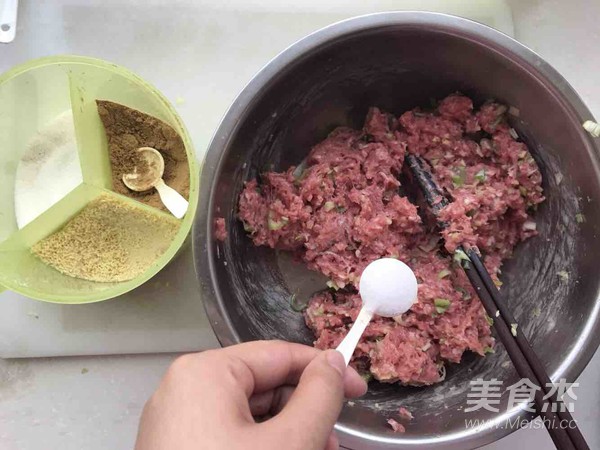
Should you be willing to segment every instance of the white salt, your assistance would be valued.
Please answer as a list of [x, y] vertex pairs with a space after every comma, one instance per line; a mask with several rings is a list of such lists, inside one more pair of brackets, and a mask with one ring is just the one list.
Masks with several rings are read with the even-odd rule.
[[19, 162], [16, 173], [14, 197], [16, 219], [18, 227], [22, 228], [63, 198], [83, 181], [77, 148], [72, 112], [68, 110], [61, 114], [41, 128], [38, 133], [31, 138], [26, 147]]

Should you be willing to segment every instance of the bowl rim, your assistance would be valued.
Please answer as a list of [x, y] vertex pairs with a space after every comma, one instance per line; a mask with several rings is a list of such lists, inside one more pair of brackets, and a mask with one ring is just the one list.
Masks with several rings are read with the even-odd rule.
[[[279, 76], [284, 69], [322, 46], [342, 38], [362, 32], [390, 27], [425, 27], [432, 31], [475, 41], [480, 44], [527, 69], [550, 89], [573, 121], [581, 124], [585, 120], [593, 120], [592, 114], [566, 79], [536, 53], [514, 39], [495, 29], [471, 20], [447, 14], [418, 11], [376, 13], [354, 17], [333, 24], [312, 33], [288, 47], [272, 59], [251, 79], [234, 100], [214, 134], [205, 156], [201, 178], [200, 201], [203, 206], [193, 225], [194, 263], [206, 312], [217, 338], [222, 345], [226, 346], [242, 342], [224, 308], [224, 300], [215, 281], [216, 266], [212, 256], [216, 244], [213, 233], [214, 209], [213, 195], [225, 152], [241, 123], [240, 119], [260, 95], [263, 89]], [[535, 415], [523, 410], [526, 405], [519, 405], [489, 420], [484, 426], [428, 438], [393, 437], [361, 432], [338, 423], [335, 427], [342, 445], [357, 449], [369, 442], [369, 448], [386, 449], [426, 445], [430, 448], [459, 449], [478, 447], [499, 439], [515, 431], [516, 427], [503, 427], [507, 420], [532, 420]], [[572, 383], [588, 364], [600, 342], [600, 303], [597, 299], [592, 313], [574, 346], [550, 378], [556, 380], [563, 378]], [[600, 146], [580, 127], [579, 136], [593, 159], [600, 165]]]
[[[32, 299], [48, 303], [63, 304], [81, 304], [94, 303], [112, 299], [130, 292], [148, 281], [164, 268], [177, 254], [185, 244], [193, 224], [198, 205], [200, 174], [201, 167], [199, 167], [191, 138], [181, 117], [169, 100], [153, 85], [129, 69], [111, 62], [97, 58], [85, 56], [61, 54], [36, 58], [17, 65], [5, 72], [0, 74], [0, 85], [31, 70], [54, 65], [87, 65], [103, 69], [115, 74], [121, 75], [142, 88], [155, 97], [161, 103], [172, 120], [176, 123], [185, 147], [188, 160], [190, 182], [188, 211], [180, 223], [179, 229], [173, 240], [165, 252], [141, 275], [131, 280], [117, 283], [101, 291], [86, 294], [60, 295], [45, 293], [4, 280], [0, 284], [0, 292], [7, 289]], [[83, 182], [80, 186], [87, 183]]]

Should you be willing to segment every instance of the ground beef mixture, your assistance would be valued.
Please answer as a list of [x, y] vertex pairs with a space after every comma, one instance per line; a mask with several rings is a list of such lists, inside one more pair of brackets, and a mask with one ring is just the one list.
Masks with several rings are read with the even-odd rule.
[[[463, 271], [453, 260], [452, 253], [459, 245], [478, 247], [484, 256], [484, 262], [497, 283], [502, 261], [510, 256], [517, 243], [537, 233], [529, 214], [543, 199], [540, 172], [529, 151], [506, 121], [506, 106], [489, 101], [476, 111], [470, 98], [455, 94], [444, 99], [432, 110], [413, 109], [396, 118], [375, 108], [370, 109], [362, 131], [339, 127], [311, 150], [305, 162], [282, 173], [270, 172], [261, 175], [261, 184], [254, 180], [247, 182], [239, 200], [239, 218], [255, 244], [294, 252], [308, 267], [330, 277], [329, 289], [313, 294], [304, 313], [307, 326], [316, 334], [315, 346], [323, 349], [336, 347], [356, 319], [361, 303], [357, 288], [362, 271], [371, 261], [383, 257], [397, 257], [413, 269], [419, 283], [417, 301], [407, 313], [392, 319], [375, 316], [355, 351], [352, 363], [356, 368], [382, 382], [399, 382], [410, 385], [425, 385], [442, 381], [445, 371], [444, 362], [458, 363], [467, 349], [483, 356], [492, 349], [491, 323]], [[406, 152], [420, 155], [428, 163], [437, 182], [448, 194], [450, 203], [439, 215], [448, 225], [441, 233], [423, 222], [416, 206], [403, 196], [399, 178]]]
[[405, 433], [406, 429], [404, 425], [400, 424], [399, 422], [392, 418], [391, 418], [387, 420], [387, 422], [394, 432], [399, 433]]
[[223, 217], [219, 217], [215, 219], [214, 226], [214, 230], [215, 238], [220, 241], [223, 242], [227, 239], [227, 232], [226, 227], [225, 220]]

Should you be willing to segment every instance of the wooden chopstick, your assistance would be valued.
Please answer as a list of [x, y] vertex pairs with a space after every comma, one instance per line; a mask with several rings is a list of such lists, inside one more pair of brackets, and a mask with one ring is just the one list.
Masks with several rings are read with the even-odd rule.
[[[565, 429], [555, 425], [560, 425], [560, 420], [557, 415], [552, 409], [552, 400], [543, 398], [542, 384], [531, 367], [526, 357], [519, 347], [511, 331], [512, 323], [508, 324], [503, 316], [496, 317], [496, 312], [498, 308], [480, 275], [473, 265], [467, 263], [462, 266], [467, 276], [478, 295], [488, 315], [494, 319], [493, 325], [518, 373], [522, 378], [526, 378], [541, 389], [535, 391], [534, 400], [537, 412], [542, 416], [545, 425], [554, 443], [559, 450], [574, 449], [585, 449], [589, 447], [577, 447]], [[517, 327], [517, 335], [520, 333]]]
[[[473, 249], [464, 250], [460, 248], [468, 257], [469, 261], [461, 265], [480, 299], [488, 315], [494, 319], [494, 327], [506, 349], [517, 371], [521, 377], [529, 379], [531, 383], [540, 388], [534, 393], [534, 401], [537, 411], [544, 419], [544, 423], [553, 441], [559, 450], [568, 449], [589, 450], [589, 447], [568, 410], [558, 398], [544, 367], [530, 345], [522, 330], [518, 326], [506, 304], [501, 299], [497, 288], [479, 257], [478, 253]], [[443, 192], [439, 188], [426, 168], [423, 160], [416, 155], [408, 154], [405, 159], [413, 177], [419, 186], [430, 209], [437, 218], [439, 211], [449, 203]], [[561, 427], [561, 420], [569, 421], [566, 429]], [[438, 226], [443, 228], [447, 225], [438, 219]], [[552, 409], [553, 403], [556, 407], [556, 414]], [[544, 393], [549, 398], [544, 398]], [[548, 396], [549, 391], [553, 393]]]
[[[466, 253], [473, 265], [491, 298], [504, 321], [512, 327], [515, 323], [516, 331], [513, 337], [529, 364], [535, 376], [541, 384], [538, 384], [546, 395], [549, 396], [550, 401], [556, 405], [557, 414], [562, 422], [566, 421], [568, 425], [566, 430], [577, 449], [590, 449], [582, 434], [568, 409], [558, 397], [550, 379], [542, 363], [530, 344], [521, 327], [519, 327], [506, 302], [505, 302], [476, 251], [473, 249], [467, 249]], [[500, 317], [490, 316], [496, 320]], [[570, 424], [576, 424], [572, 428]]]

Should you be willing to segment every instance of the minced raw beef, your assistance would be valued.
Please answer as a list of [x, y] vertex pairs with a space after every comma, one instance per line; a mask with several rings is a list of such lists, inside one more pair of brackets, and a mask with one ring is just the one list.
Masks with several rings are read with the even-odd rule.
[[387, 422], [394, 432], [399, 433], [405, 433], [406, 431], [405, 427], [393, 418], [391, 418], [387, 420]]
[[[477, 246], [484, 256], [484, 263], [497, 283], [502, 261], [510, 257], [516, 244], [536, 234], [535, 224], [528, 213], [544, 200], [539, 169], [524, 143], [520, 142], [506, 121], [504, 105], [488, 102], [475, 112], [470, 98], [455, 94], [443, 99], [434, 111], [415, 109], [396, 118], [375, 108], [370, 109], [362, 131], [340, 127], [310, 151], [303, 167], [291, 167], [284, 173], [262, 173], [262, 182], [248, 180], [239, 200], [239, 218], [255, 244], [293, 252], [310, 268], [330, 277], [330, 289], [313, 294], [304, 313], [306, 323], [316, 336], [315, 346], [322, 349], [337, 347], [355, 320], [361, 303], [357, 290], [362, 271], [373, 260], [383, 257], [395, 257], [407, 263], [413, 270], [419, 283], [417, 301], [407, 313], [392, 319], [376, 316], [367, 328], [353, 356], [352, 365], [382, 382], [398, 382], [411, 385], [425, 385], [442, 381], [445, 371], [444, 362], [458, 363], [466, 350], [485, 355], [493, 346], [489, 319], [462, 269], [454, 263], [451, 254], [459, 246]], [[399, 178], [406, 152], [420, 155], [429, 164], [438, 184], [447, 191], [451, 203], [439, 213], [448, 226], [440, 233], [424, 225], [415, 205], [401, 194]]]
[[225, 219], [223, 217], [219, 217], [215, 219], [214, 226], [214, 230], [215, 238], [220, 241], [223, 242], [227, 239], [227, 232], [225, 223]]
[[398, 411], [398, 416], [402, 419], [407, 420], [411, 420], [415, 417], [413, 415], [408, 409], [404, 407], [400, 407]]

